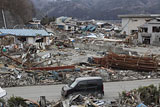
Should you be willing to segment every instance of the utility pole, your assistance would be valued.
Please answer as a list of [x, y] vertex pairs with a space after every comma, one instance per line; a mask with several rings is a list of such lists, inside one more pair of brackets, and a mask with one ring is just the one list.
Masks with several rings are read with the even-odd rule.
[[6, 21], [3, 9], [2, 8], [2, 13], [4, 25], [5, 29], [7, 28]]

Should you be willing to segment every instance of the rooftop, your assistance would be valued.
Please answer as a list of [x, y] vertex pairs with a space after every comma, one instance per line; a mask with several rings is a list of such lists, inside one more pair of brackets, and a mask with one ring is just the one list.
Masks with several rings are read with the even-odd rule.
[[0, 32], [3, 34], [13, 35], [18, 36], [31, 36], [31, 37], [39, 35], [40, 36], [49, 36], [48, 32], [44, 30], [30, 29], [0, 29]]
[[103, 78], [100, 77], [80, 77], [75, 80], [77, 81], [88, 80], [101, 79]]
[[8, 34], [2, 33], [0, 31], [0, 36], [6, 36]]
[[125, 15], [118, 15], [118, 17], [123, 18], [155, 18], [160, 17], [160, 14], [127, 14]]

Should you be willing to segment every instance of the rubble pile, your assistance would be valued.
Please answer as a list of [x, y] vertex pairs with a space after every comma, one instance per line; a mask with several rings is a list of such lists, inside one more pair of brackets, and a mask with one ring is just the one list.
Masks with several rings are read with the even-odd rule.
[[160, 86], [156, 87], [158, 86], [151, 85], [150, 86], [140, 87], [140, 88], [129, 91], [125, 91], [120, 94], [119, 101], [122, 107], [129, 107], [127, 106], [137, 107], [137, 105], [145, 105], [141, 107], [155, 107], [160, 106], [159, 98], [160, 98], [159, 94], [160, 92], [160, 88], [159, 88]]
[[98, 69], [98, 72], [96, 76], [100, 76], [99, 75], [102, 77], [103, 81], [123, 81], [136, 80], [147, 79], [151, 79], [160, 78], [160, 73], [158, 72], [138, 72], [130, 70], [120, 70], [106, 69], [102, 68], [104, 69]]
[[[35, 49], [31, 49], [28, 53], [28, 56], [27, 54], [23, 55], [17, 59], [15, 55], [11, 57], [5, 53], [6, 56], [1, 56], [0, 73], [0, 82], [1, 87], [25, 86], [32, 85], [54, 84], [67, 83], [74, 79], [78, 77], [89, 76], [99, 76], [103, 78], [103, 81], [122, 81], [131, 80], [148, 79], [159, 78], [160, 75], [159, 72], [137, 72], [130, 70], [121, 70], [109, 69], [101, 67], [96, 67], [98, 66], [92, 63], [88, 63], [87, 60], [88, 56], [90, 57], [90, 54], [94, 54], [97, 55], [102, 56], [105, 54], [98, 52], [97, 53], [93, 52], [80, 50], [70, 49], [63, 49], [57, 50], [56, 49], [54, 53], [48, 52], [41, 52], [45, 54], [40, 55], [42, 53], [37, 54], [30, 51]], [[32, 59], [34, 60], [29, 60]], [[6, 78], [5, 80], [3, 79]]]
[[62, 83], [62, 80], [65, 80], [62, 74], [63, 73], [58, 73], [54, 71], [24, 71], [20, 69], [10, 69], [4, 68], [0, 70], [0, 86], [3, 87], [9, 87], [22, 86], [37, 85], [58, 84]]
[[[115, 81], [122, 81], [135, 80], [148, 79], [152, 79], [159, 78], [160, 76], [159, 72], [137, 72], [129, 70], [117, 70], [101, 68], [75, 68], [75, 66], [62, 66], [60, 67], [51, 67], [33, 68], [36, 70], [25, 70], [16, 68], [2, 67], [0, 70], [0, 86], [3, 87], [25, 86], [34, 85], [43, 85], [67, 83], [74, 80], [78, 77], [91, 76], [101, 76], [104, 82]], [[74, 67], [73, 68], [72, 70], [70, 67]], [[89, 70], [90, 69], [92, 70]]]
[[35, 59], [39, 58], [38, 57], [36, 53], [36, 49], [37, 49], [34, 45], [31, 45], [27, 46], [21, 50], [20, 49], [19, 47], [18, 50], [14, 49], [15, 50], [10, 50], [8, 49], [5, 51], [4, 52], [2, 47], [1, 50], [1, 55], [0, 53], [1, 57], [1, 60], [2, 64], [13, 65], [19, 68], [28, 68], [32, 66], [33, 65], [35, 65]]
[[23, 97], [12, 96], [8, 99], [6, 99], [0, 98], [0, 105], [3, 107], [10, 107], [14, 106], [19, 107], [118, 107], [118, 105], [116, 101], [105, 101], [92, 96], [84, 96], [80, 94], [71, 96], [67, 99], [62, 99], [55, 102], [56, 101], [48, 101], [45, 96], [40, 96], [40, 99], [37, 101], [33, 101], [29, 99], [21, 98]]
[[85, 107], [106, 107], [107, 106], [107, 102], [96, 98], [92, 96], [84, 96], [80, 94], [76, 95], [75, 95], [68, 97], [70, 98], [63, 100], [65, 101], [62, 101], [63, 106], [61, 107], [76, 107], [74, 106], [78, 107], [76, 106], [80, 107], [78, 106]]

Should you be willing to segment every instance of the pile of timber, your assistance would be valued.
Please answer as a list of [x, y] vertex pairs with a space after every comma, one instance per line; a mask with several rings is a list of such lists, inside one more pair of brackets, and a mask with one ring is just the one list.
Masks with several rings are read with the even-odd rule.
[[145, 71], [157, 71], [158, 67], [158, 61], [155, 59], [151, 57], [138, 57], [134, 56], [122, 55], [118, 55], [114, 53], [109, 53], [108, 55], [102, 58], [93, 58], [93, 60], [95, 63], [100, 65], [101, 66], [111, 68], [125, 69], [130, 70]]

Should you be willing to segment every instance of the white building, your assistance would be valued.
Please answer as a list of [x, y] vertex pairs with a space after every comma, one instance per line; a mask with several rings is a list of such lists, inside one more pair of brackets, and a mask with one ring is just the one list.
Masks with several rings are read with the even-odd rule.
[[76, 31], [80, 28], [77, 26], [77, 19], [73, 19], [72, 17], [66, 17], [62, 16], [62, 17], [57, 18], [54, 25], [53, 23], [52, 26], [56, 25], [57, 27], [57, 28], [67, 31]]
[[146, 21], [151, 20], [151, 19], [160, 17], [160, 14], [137, 14], [133, 15], [119, 15], [118, 17], [122, 18], [122, 33], [126, 33], [128, 35], [132, 34], [138, 31], [138, 27], [146, 23]]
[[58, 24], [69, 22], [74, 18], [70, 17], [66, 17], [62, 16], [57, 18], [56, 19], [55, 21], [57, 25]]
[[141, 26], [140, 27], [140, 32], [138, 34], [138, 41], [143, 44], [149, 44], [153, 45], [160, 46], [160, 19], [154, 19]]

